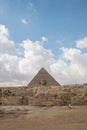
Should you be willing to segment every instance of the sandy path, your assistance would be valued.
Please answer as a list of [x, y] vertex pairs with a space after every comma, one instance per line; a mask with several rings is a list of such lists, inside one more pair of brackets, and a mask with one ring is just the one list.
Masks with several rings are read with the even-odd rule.
[[26, 114], [28, 115], [21, 115], [20, 117], [14, 118], [10, 118], [8, 117], [4, 118], [0, 118], [0, 130], [87, 130], [87, 106], [83, 106], [79, 107], [73, 107], [72, 110], [70, 110], [66, 107], [54, 107], [45, 109], [36, 107], [37, 108], [32, 108], [32, 110], [31, 110]]

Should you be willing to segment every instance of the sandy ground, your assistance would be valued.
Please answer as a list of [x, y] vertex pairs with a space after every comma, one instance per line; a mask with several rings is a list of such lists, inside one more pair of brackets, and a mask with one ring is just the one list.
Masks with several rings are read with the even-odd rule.
[[[0, 116], [0, 130], [87, 130], [87, 106], [75, 106], [70, 110], [69, 111], [68, 107], [58, 107], [54, 106], [56, 107], [45, 108], [35, 107], [26, 107], [22, 109], [27, 109], [27, 114], [22, 114], [19, 116], [12, 116], [8, 114], [8, 116], [3, 116], [5, 117]], [[22, 108], [21, 107], [20, 108], [16, 108], [18, 109]], [[15, 107], [10, 108], [12, 109]]]

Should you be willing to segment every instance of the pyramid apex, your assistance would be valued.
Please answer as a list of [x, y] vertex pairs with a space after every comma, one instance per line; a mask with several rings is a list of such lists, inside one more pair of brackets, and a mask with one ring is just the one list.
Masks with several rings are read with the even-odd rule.
[[45, 68], [43, 67], [39, 70], [45, 70]]
[[46, 71], [47, 70], [43, 67], [38, 71], [42, 71], [42, 70]]

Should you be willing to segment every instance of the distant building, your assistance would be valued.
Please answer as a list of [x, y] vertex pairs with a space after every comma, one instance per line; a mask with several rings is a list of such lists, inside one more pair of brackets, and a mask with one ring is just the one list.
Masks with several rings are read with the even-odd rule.
[[82, 84], [85, 85], [87, 85], [87, 83]]

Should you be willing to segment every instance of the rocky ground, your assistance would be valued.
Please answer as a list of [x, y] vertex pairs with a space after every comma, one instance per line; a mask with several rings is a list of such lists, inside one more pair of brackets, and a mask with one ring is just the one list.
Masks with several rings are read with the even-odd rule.
[[70, 111], [69, 108], [67, 106], [63, 106], [45, 107], [39, 107], [21, 106], [17, 107], [19, 106], [14, 107], [10, 106], [4, 107], [0, 107], [0, 130], [87, 130], [87, 106], [72, 106], [72, 108]]

